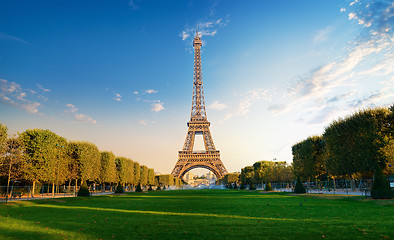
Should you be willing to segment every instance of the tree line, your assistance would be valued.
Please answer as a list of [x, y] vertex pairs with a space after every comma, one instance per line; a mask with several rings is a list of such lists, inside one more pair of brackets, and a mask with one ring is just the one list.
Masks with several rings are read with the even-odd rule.
[[241, 173], [232, 173], [226, 174], [220, 182], [222, 184], [236, 186], [238, 183], [242, 189], [247, 184], [253, 188], [255, 184], [267, 184], [271, 182], [289, 182], [294, 180], [294, 174], [293, 176], [292, 166], [287, 164], [285, 161], [258, 161], [251, 166], [247, 166], [241, 169]]
[[312, 136], [293, 145], [292, 149], [294, 174], [304, 180], [317, 179], [333, 178], [334, 180], [339, 178], [350, 179], [371, 178], [378, 169], [383, 171], [387, 175], [392, 174], [394, 165], [394, 105], [389, 108], [379, 107], [381, 108], [367, 109], [355, 113], [347, 117], [336, 120], [326, 127], [324, 133], [319, 136]]
[[320, 136], [311, 136], [304, 140], [297, 143], [292, 146], [293, 163], [287, 166], [286, 162], [264, 161], [257, 162], [250, 166], [243, 167], [240, 173], [230, 173], [226, 175], [219, 182], [226, 185], [252, 185], [261, 183], [293, 181], [298, 178], [304, 181], [316, 180], [341, 179], [359, 179], [372, 178], [376, 172], [382, 172], [386, 175], [393, 174], [394, 170], [394, 105], [389, 108], [382, 107], [371, 109], [366, 109], [355, 113], [347, 117], [336, 120], [326, 127], [324, 133]]
[[84, 182], [96, 185], [108, 185], [120, 184], [123, 186], [149, 186], [163, 184], [172, 185], [181, 184], [178, 179], [172, 178], [166, 181], [155, 175], [154, 169], [150, 168], [128, 158], [122, 157], [116, 157], [112, 152], [106, 151], [101, 151], [92, 143], [84, 141], [68, 141], [63, 137], [57, 135], [49, 130], [37, 129], [30, 129], [18, 134], [15, 136], [9, 136], [7, 126], [0, 123], [0, 183], [9, 185], [10, 180], [17, 180], [26, 184], [33, 185], [32, 192], [33, 196], [36, 184], [52, 184], [52, 193], [56, 186], [65, 184], [78, 186], [83, 184]]

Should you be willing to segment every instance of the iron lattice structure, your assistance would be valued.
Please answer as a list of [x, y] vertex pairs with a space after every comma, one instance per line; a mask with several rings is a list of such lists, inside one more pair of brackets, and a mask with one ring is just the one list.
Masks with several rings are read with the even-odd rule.
[[[193, 44], [195, 52], [194, 57], [194, 70], [193, 93], [191, 113], [190, 121], [187, 123], [188, 131], [184, 145], [183, 150], [179, 152], [178, 160], [171, 174], [175, 177], [182, 178], [189, 171], [196, 168], [205, 168], [213, 172], [218, 179], [222, 178], [228, 172], [220, 159], [220, 152], [215, 148], [210, 131], [210, 123], [207, 119], [205, 105], [203, 90], [203, 85], [201, 63], [201, 49], [202, 43], [197, 31]], [[205, 151], [193, 151], [195, 136], [199, 134], [202, 135], [205, 147]]]

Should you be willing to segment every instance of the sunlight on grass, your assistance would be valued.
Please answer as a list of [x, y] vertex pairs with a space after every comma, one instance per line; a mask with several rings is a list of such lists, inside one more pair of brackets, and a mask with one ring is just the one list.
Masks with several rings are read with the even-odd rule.
[[88, 235], [81, 232], [76, 233], [72, 231], [63, 230], [44, 224], [39, 221], [35, 221], [37, 222], [23, 220], [10, 217], [0, 217], [0, 231], [2, 234], [2, 239], [7, 236], [10, 236], [9, 239], [17, 239], [13, 236], [17, 233], [25, 239], [31, 239], [36, 238], [40, 236], [51, 239], [59, 238], [84, 239], [91, 239], [92, 237]]
[[66, 209], [90, 210], [95, 211], [121, 212], [122, 213], [144, 214], [163, 215], [183, 216], [198, 217], [205, 217], [224, 218], [252, 220], [264, 220], [287, 221], [291, 221], [314, 222], [319, 222], [318, 220], [308, 219], [301, 219], [279, 218], [270, 218], [258, 217], [254, 217], [235, 215], [210, 214], [208, 213], [195, 213], [175, 212], [153, 211], [131, 210], [118, 209], [102, 208], [83, 207], [71, 206], [65, 206], [51, 205], [37, 205], [37, 207], [51, 208]]

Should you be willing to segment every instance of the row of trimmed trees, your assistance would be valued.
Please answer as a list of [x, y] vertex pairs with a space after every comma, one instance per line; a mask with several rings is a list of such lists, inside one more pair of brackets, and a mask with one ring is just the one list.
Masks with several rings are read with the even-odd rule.
[[227, 185], [230, 184], [252, 185], [257, 184], [265, 184], [269, 182], [289, 182], [294, 180], [294, 176], [292, 172], [292, 167], [283, 161], [260, 161], [253, 164], [253, 166], [247, 166], [241, 169], [241, 173], [232, 173], [226, 174], [223, 178], [220, 183]]
[[143, 186], [155, 185], [155, 175], [154, 170], [129, 159], [122, 157], [116, 157], [112, 152], [104, 151], [100, 151], [93, 143], [81, 141], [68, 141], [64, 138], [48, 130], [36, 129], [29, 129], [13, 137], [8, 136], [7, 128], [4, 124], [0, 124], [0, 182], [9, 184], [10, 179], [22, 181], [33, 185], [32, 192], [33, 196], [36, 183], [45, 184], [52, 184], [52, 191], [54, 191], [56, 185], [65, 184], [77, 186], [85, 182], [97, 184], [120, 184], [124, 186], [135, 186], [139, 184]]
[[394, 106], [387, 108], [379, 108], [363, 110], [345, 118], [334, 121], [330, 125], [326, 127], [324, 133], [320, 136], [312, 136], [292, 146], [294, 174], [302, 179], [310, 181], [310, 179], [323, 179], [329, 177], [335, 179], [341, 178], [346, 179], [373, 178], [374, 174], [383, 172], [387, 175], [393, 174], [394, 166]]

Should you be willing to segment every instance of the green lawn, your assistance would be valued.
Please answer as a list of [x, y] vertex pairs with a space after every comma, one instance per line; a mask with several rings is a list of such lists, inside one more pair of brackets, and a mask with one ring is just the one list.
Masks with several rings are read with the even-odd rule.
[[111, 195], [86, 198], [68, 198], [41, 200], [0, 204], [0, 239], [215, 239], [323, 239], [394, 239], [394, 205], [392, 200], [372, 200], [359, 197], [345, 197], [314, 195], [296, 195], [281, 193], [264, 194], [257, 191], [227, 190], [180, 190], [178, 191], [163, 191], [144, 193], [130, 193], [126, 195]]

